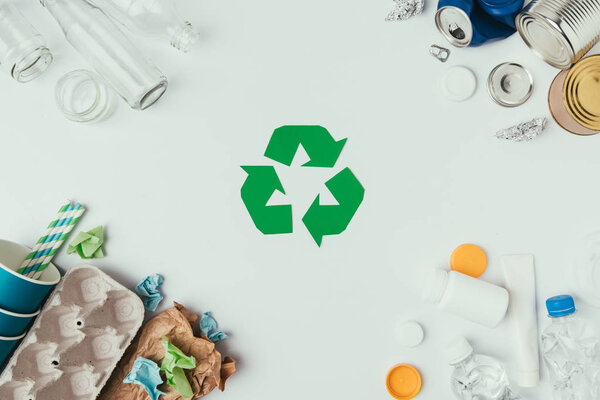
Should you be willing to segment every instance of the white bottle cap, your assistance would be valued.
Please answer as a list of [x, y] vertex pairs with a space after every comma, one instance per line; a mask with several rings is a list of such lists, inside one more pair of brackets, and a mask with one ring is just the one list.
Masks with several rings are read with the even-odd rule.
[[447, 271], [440, 269], [433, 269], [427, 273], [424, 284], [422, 295], [422, 300], [433, 303], [439, 303], [443, 295], [446, 288], [447, 283], [448, 275]]
[[473, 353], [473, 349], [467, 340], [463, 337], [459, 337], [450, 343], [445, 350], [445, 354], [447, 362], [451, 365], [459, 363], [468, 357]]
[[424, 332], [422, 326], [418, 323], [414, 321], [408, 321], [404, 322], [400, 322], [396, 325], [395, 334], [397, 340], [402, 346], [411, 347], [415, 347], [422, 343], [424, 336]]
[[466, 100], [472, 96], [475, 93], [477, 85], [477, 80], [473, 72], [468, 68], [461, 66], [455, 66], [448, 69], [442, 77], [441, 88], [443, 95], [449, 100], [458, 102]]

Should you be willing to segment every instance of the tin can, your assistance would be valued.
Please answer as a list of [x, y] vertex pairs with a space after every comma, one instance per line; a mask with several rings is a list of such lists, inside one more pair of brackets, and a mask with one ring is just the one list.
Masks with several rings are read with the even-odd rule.
[[552, 66], [562, 69], [568, 68], [584, 56], [600, 39], [600, 0], [533, 0], [517, 17], [516, 22], [517, 28], [525, 43], [539, 56]]
[[569, 71], [565, 79], [563, 90], [563, 96], [567, 110], [572, 117], [581, 125], [591, 130], [600, 131], [600, 54], [596, 54], [585, 58], [575, 64]]
[[[516, 31], [516, 29], [505, 24], [491, 15], [486, 13], [479, 3], [474, 0], [439, 0], [438, 6], [438, 10], [435, 16], [435, 22], [438, 29], [449, 43], [457, 47], [476, 46], [480, 45], [492, 39], [497, 39], [506, 38]], [[499, 0], [487, 0], [490, 1], [501, 1]]]

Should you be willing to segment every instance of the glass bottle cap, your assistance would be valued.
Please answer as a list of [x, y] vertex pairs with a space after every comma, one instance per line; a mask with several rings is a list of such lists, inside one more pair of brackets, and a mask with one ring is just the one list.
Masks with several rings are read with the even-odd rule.
[[582, 135], [593, 135], [598, 133], [597, 131], [591, 130], [579, 124], [571, 115], [567, 110], [563, 94], [563, 89], [568, 70], [563, 70], [556, 76], [550, 86], [548, 94], [548, 103], [551, 114], [555, 121], [564, 129], [573, 134]]
[[520, 105], [527, 101], [531, 95], [533, 90], [533, 79], [529, 71], [519, 64], [506, 62], [496, 66], [491, 72], [488, 78], [488, 90], [492, 98], [496, 103], [505, 107], [515, 107]]
[[96, 73], [86, 70], [76, 70], [66, 74], [57, 82], [55, 90], [55, 99], [58, 107], [68, 119], [77, 122], [93, 122], [98, 121], [105, 117], [112, 110], [112, 91]]
[[569, 71], [566, 77], [563, 89], [564, 100], [566, 108], [570, 115], [580, 124], [589, 129], [597, 131], [600, 130], [600, 55], [594, 55], [585, 58], [574, 65]]

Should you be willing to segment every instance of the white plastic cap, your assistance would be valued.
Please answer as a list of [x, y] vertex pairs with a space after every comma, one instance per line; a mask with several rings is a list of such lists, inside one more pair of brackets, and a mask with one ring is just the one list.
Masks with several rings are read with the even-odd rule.
[[445, 350], [446, 359], [449, 364], [452, 365], [459, 363], [464, 360], [468, 357], [473, 353], [473, 349], [467, 339], [463, 337], [459, 337], [450, 343]]
[[443, 95], [449, 100], [458, 102], [466, 100], [472, 96], [475, 92], [477, 87], [477, 80], [475, 74], [468, 68], [461, 66], [455, 66], [448, 69], [442, 77], [441, 88]]
[[411, 347], [415, 347], [422, 343], [424, 336], [424, 332], [422, 326], [418, 323], [414, 321], [408, 321], [404, 322], [400, 322], [396, 325], [395, 334], [397, 340], [402, 346]]
[[518, 373], [518, 385], [521, 387], [538, 387], [540, 378], [539, 370], [529, 371], [523, 371], [519, 370]]
[[440, 269], [433, 269], [427, 273], [424, 284], [422, 295], [422, 300], [433, 303], [438, 303], [441, 299], [443, 295], [446, 288], [447, 283], [448, 275], [447, 271]]

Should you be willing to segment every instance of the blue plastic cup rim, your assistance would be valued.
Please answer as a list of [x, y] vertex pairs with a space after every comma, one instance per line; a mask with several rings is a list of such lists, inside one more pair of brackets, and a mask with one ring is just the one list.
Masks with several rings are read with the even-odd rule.
[[24, 333], [18, 336], [12, 337], [10, 337], [0, 336], [0, 341], [17, 341], [22, 339], [26, 336], [27, 332]]
[[36, 311], [36, 312], [28, 314], [23, 314], [14, 312], [4, 309], [0, 307], [0, 313], [19, 318], [31, 318], [36, 316], [41, 312], [41, 308]]
[[[21, 274], [12, 269], [0, 262], [0, 268], [1, 268], [19, 278], [32, 283], [43, 286], [53, 286], [57, 284], [61, 279], [60, 272], [59, 273], [55, 266], [52, 270], [56, 270], [57, 276], [54, 280], [50, 281], [36, 280]], [[11, 245], [17, 245], [21, 247], [26, 248], [25, 246], [19, 245], [13, 242], [8, 241], [0, 239], [0, 243], [1, 242], [7, 243]], [[49, 269], [54, 266], [51, 262], [48, 268]]]

